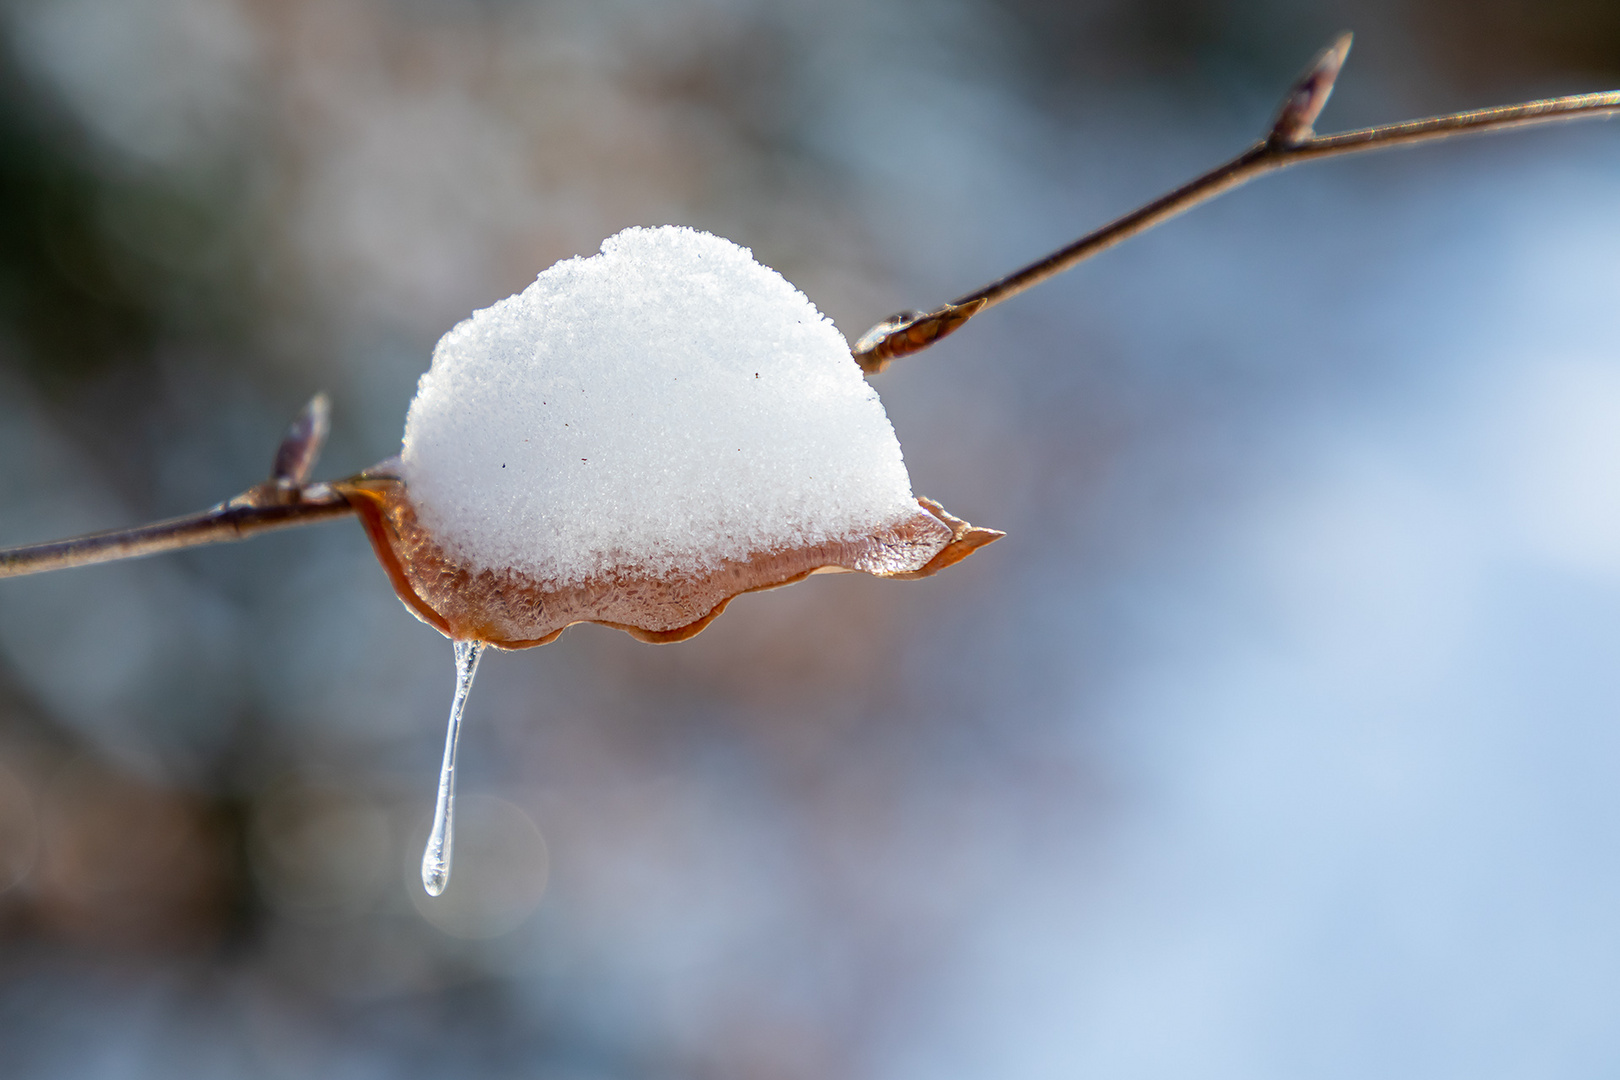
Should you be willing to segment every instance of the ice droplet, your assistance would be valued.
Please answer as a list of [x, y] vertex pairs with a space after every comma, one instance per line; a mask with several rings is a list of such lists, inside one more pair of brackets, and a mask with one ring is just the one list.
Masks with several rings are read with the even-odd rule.
[[422, 859], [421, 872], [424, 889], [431, 896], [439, 896], [447, 886], [451, 870], [453, 850], [455, 766], [461, 721], [467, 699], [485, 644], [481, 641], [457, 641], [453, 642], [456, 667], [456, 679], [437, 794], [433, 825]]

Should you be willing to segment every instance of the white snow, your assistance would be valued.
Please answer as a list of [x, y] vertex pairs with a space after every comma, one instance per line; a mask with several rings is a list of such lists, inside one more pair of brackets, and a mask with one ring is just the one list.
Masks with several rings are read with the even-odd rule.
[[521, 293], [475, 313], [442, 337], [407, 415], [402, 456], [404, 480], [420, 520], [450, 553], [479, 568], [510, 568], [561, 587], [612, 571], [665, 575], [713, 569], [721, 560], [868, 535], [918, 513], [897, 439], [876, 394], [864, 380], [838, 330], [791, 284], [734, 243], [687, 227], [631, 228], [603, 242], [600, 255], [558, 262]]

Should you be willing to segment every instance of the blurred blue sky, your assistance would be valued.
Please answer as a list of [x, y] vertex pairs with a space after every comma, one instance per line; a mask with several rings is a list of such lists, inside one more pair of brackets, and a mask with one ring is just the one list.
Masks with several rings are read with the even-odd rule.
[[[538, 651], [486, 657], [463, 736], [464, 862], [440, 906], [414, 885], [451, 687], [450, 648], [401, 609], [355, 527], [330, 525], [226, 548], [2, 583], [0, 620], [0, 1042], [17, 1077], [542, 1076], [548, 1077], [1601, 1076], [1620, 1068], [1620, 665], [1620, 142], [1600, 123], [1305, 167], [1259, 181], [983, 316], [956, 337], [876, 378], [919, 492], [1010, 536], [940, 577], [913, 584], [835, 578], [742, 600], [691, 643], [657, 648], [587, 626]], [[1521, 25], [1495, 6], [1448, 25], [1459, 5], [889, 3], [263, 3], [245, 0], [7, 3], [0, 217], [0, 545], [193, 510], [258, 480], [285, 421], [316, 388], [335, 398], [330, 476], [394, 454], [406, 405], [438, 333], [625, 225], [682, 222], [729, 236], [796, 283], [852, 337], [892, 311], [957, 296], [1227, 157], [1257, 135], [1291, 76], [1340, 28], [1361, 35], [1323, 129], [1620, 84], [1591, 43], [1620, 40], [1606, 9], [1572, 2]]]

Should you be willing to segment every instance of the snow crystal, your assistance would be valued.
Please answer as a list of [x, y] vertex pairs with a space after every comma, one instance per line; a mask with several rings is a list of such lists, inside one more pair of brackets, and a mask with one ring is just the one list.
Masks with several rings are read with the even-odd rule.
[[419, 519], [449, 553], [476, 567], [509, 568], [564, 586], [619, 571], [661, 576], [710, 570], [725, 560], [870, 535], [918, 513], [897, 439], [875, 392], [867, 385], [838, 330], [785, 279], [727, 240], [684, 227], [632, 228], [604, 241], [599, 255], [556, 263], [521, 293], [475, 313], [441, 338], [407, 416], [402, 457], [403, 475]]

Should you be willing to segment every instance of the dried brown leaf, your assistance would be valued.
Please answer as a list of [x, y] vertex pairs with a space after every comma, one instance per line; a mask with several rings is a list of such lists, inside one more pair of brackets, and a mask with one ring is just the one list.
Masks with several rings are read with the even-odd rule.
[[918, 499], [918, 512], [891, 528], [859, 539], [756, 554], [746, 560], [722, 562], [717, 568], [695, 568], [687, 574], [654, 576], [631, 567], [575, 584], [540, 581], [513, 569], [475, 568], [452, 556], [421, 526], [403, 481], [377, 476], [334, 485], [355, 508], [399, 598], [419, 617], [455, 640], [480, 640], [509, 650], [547, 644], [574, 623], [593, 622], [623, 630], [640, 640], [656, 643], [680, 642], [702, 631], [736, 595], [788, 585], [818, 572], [852, 571], [893, 578], [928, 577], [1005, 534], [974, 526], [951, 515], [932, 500]]

